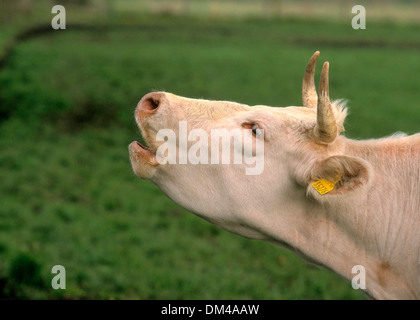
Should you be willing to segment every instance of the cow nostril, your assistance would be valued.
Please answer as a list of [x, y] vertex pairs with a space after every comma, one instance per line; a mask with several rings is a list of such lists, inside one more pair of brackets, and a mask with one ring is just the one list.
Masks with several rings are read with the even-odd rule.
[[156, 99], [152, 98], [146, 98], [142, 104], [141, 108], [144, 110], [149, 111], [153, 111], [159, 107], [160, 101]]
[[161, 92], [151, 92], [142, 97], [138, 104], [136, 108], [136, 111], [140, 117], [144, 116], [147, 114], [151, 115], [155, 113], [156, 113], [158, 108], [163, 108], [166, 103], [167, 100], [165, 96], [165, 93]]

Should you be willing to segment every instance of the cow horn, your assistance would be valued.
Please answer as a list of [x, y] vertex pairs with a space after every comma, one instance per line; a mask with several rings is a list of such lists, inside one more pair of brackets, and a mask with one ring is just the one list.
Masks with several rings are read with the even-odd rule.
[[306, 107], [313, 108], [317, 107], [317, 99], [318, 101], [314, 80], [314, 76], [316, 64], [320, 52], [316, 51], [310, 59], [306, 68], [305, 74], [303, 79], [302, 88], [302, 94], [303, 106]]
[[317, 123], [315, 129], [315, 136], [318, 141], [324, 143], [329, 143], [333, 142], [337, 135], [337, 126], [332, 106], [329, 97], [329, 78], [328, 74], [329, 70], [329, 63], [325, 62], [322, 69], [320, 80], [319, 89], [319, 93], [317, 107]]

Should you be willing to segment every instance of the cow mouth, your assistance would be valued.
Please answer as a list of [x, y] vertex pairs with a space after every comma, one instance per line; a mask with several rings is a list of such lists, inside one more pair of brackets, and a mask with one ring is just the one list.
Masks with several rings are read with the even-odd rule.
[[137, 141], [133, 141], [129, 146], [131, 157], [146, 163], [153, 166], [157, 166], [159, 164], [156, 158], [156, 152], [151, 149], [148, 147], [143, 145]]
[[152, 150], [148, 147], [143, 145], [137, 141], [133, 141], [135, 142], [131, 142], [137, 145], [137, 147], [138, 147], [154, 155], [156, 155], [156, 152]]

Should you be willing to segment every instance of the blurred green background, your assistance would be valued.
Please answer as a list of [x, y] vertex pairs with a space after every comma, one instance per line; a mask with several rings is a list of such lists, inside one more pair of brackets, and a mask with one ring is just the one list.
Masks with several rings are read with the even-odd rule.
[[[178, 0], [163, 1], [107, 0], [50, 1], [44, 0], [0, 0], [0, 298], [11, 299], [366, 299], [362, 292], [351, 289], [351, 284], [327, 270], [313, 266], [291, 252], [268, 243], [245, 239], [222, 230], [189, 213], [164, 196], [152, 183], [137, 179], [131, 171], [127, 147], [131, 141], [141, 139], [133, 117], [134, 107], [144, 94], [153, 90], [163, 90], [183, 96], [278, 106], [301, 105], [301, 82], [306, 63], [314, 51], [321, 50], [321, 61], [330, 60], [330, 86], [331, 98], [348, 98], [350, 115], [346, 122], [346, 135], [353, 138], [375, 138], [401, 131], [411, 134], [420, 131], [420, 1], [233, 1]], [[351, 7], [356, 4], [364, 5], [367, 13], [367, 30], [351, 29]], [[51, 26], [53, 4], [62, 4], [66, 7], [67, 29], [54, 31]], [[66, 290], [51, 289], [51, 267], [62, 264], [66, 269]]]

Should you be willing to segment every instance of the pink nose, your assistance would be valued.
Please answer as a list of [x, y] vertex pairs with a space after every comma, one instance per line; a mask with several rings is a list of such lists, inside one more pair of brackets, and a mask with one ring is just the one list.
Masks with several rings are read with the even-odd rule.
[[143, 97], [138, 104], [137, 109], [138, 112], [147, 114], [156, 112], [160, 105], [164, 96], [164, 92], [153, 92], [149, 93], [144, 96]]

